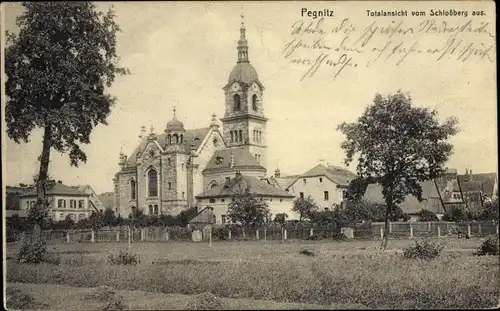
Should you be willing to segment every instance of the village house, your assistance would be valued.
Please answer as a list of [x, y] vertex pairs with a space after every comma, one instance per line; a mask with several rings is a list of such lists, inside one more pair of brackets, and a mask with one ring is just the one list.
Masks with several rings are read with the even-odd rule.
[[269, 208], [270, 212], [274, 215], [284, 213], [288, 214], [288, 220], [300, 219], [298, 214], [292, 211], [294, 196], [291, 194], [265, 182], [257, 177], [237, 173], [232, 177], [228, 177], [225, 183], [216, 186], [196, 196], [199, 207], [209, 206], [213, 209], [214, 221], [215, 224], [224, 224], [229, 222], [229, 218], [227, 215], [229, 204], [234, 200], [234, 196], [241, 194], [247, 189], [256, 197], [260, 200], [265, 202]]
[[[442, 176], [434, 180], [430, 180], [420, 183], [422, 190], [422, 200], [420, 203], [417, 198], [409, 194], [399, 206], [403, 212], [410, 216], [410, 221], [419, 221], [419, 212], [423, 209], [431, 211], [440, 219], [443, 217], [447, 209], [455, 206], [459, 206], [469, 210], [481, 208], [485, 202], [494, 196], [494, 192], [497, 186], [497, 176], [495, 173], [481, 174], [472, 174], [472, 171], [466, 170], [466, 175], [458, 175], [457, 169], [447, 169]], [[369, 184], [364, 195], [364, 200], [374, 203], [385, 204], [382, 192], [382, 188], [377, 184]]]
[[[55, 221], [65, 220], [68, 215], [75, 221], [81, 220], [89, 217], [91, 212], [94, 210], [89, 203], [89, 194], [65, 185], [60, 182], [50, 181], [47, 187], [46, 194], [47, 200], [49, 204], [49, 210], [48, 217]], [[20, 197], [20, 206], [23, 211], [27, 211], [36, 204], [37, 196], [36, 189], [33, 188]]]
[[347, 190], [351, 181], [356, 178], [357, 175], [343, 168], [329, 165], [318, 164], [303, 174], [296, 177], [285, 189], [288, 192], [298, 198], [306, 198], [310, 196], [321, 210], [334, 209], [341, 205], [346, 196]]

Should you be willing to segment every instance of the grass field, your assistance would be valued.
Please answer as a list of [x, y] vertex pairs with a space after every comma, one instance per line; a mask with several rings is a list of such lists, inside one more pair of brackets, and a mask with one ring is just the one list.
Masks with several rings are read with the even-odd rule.
[[[7, 277], [8, 285], [32, 292], [39, 300], [44, 298], [43, 290], [52, 290], [51, 286], [65, 286], [64, 292], [79, 296], [82, 291], [101, 285], [107, 285], [119, 290], [129, 309], [141, 309], [140, 302], [129, 297], [141, 296], [154, 298], [143, 300], [148, 309], [158, 309], [152, 301], [177, 301], [168, 304], [167, 309], [184, 309], [187, 301], [197, 294], [208, 292], [224, 299], [229, 309], [258, 309], [258, 305], [266, 309], [364, 308], [470, 308], [491, 307], [498, 304], [499, 281], [499, 262], [496, 256], [472, 256], [472, 251], [482, 243], [479, 239], [462, 240], [450, 239], [445, 242], [446, 247], [440, 258], [430, 261], [404, 259], [393, 250], [405, 248], [411, 244], [411, 240], [389, 240], [389, 251], [383, 252], [378, 251], [379, 241], [362, 241], [342, 242], [322, 241], [306, 242], [302, 241], [272, 242], [254, 241], [213, 243], [211, 248], [208, 244], [180, 243], [132, 243], [132, 252], [139, 254], [140, 262], [137, 266], [111, 266], [106, 260], [108, 254], [128, 249], [126, 243], [63, 244], [49, 245], [49, 251], [58, 253], [62, 259], [59, 265], [45, 263], [36, 266], [18, 263], [10, 258], [7, 262]], [[88, 302], [69, 297], [53, 300], [61, 303], [46, 302], [53, 309], [63, 308], [65, 300], [77, 302], [79, 309], [90, 309]], [[8, 245], [8, 257], [14, 258], [19, 245]], [[298, 254], [303, 249], [314, 251], [316, 256], [311, 257]], [[146, 296], [136, 291], [149, 292]]]

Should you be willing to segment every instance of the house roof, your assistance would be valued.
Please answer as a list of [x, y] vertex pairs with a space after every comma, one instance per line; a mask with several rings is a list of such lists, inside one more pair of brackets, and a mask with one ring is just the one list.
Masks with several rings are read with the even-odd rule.
[[113, 209], [114, 205], [114, 194], [110, 192], [106, 193], [105, 193], [98, 195], [99, 200], [101, 201], [105, 209]]
[[[211, 127], [207, 127], [205, 128], [201, 128], [189, 130], [186, 130], [183, 135], [184, 139], [184, 147], [186, 152], [190, 152], [192, 143], [194, 138], [194, 143], [196, 150], [197, 150], [209, 132]], [[127, 161], [128, 165], [133, 166], [137, 166], [137, 156], [138, 152], [142, 152], [148, 143], [148, 137], [144, 137], [134, 151], [130, 156]], [[156, 134], [156, 138], [160, 146], [164, 146], [166, 141], [166, 133]]]
[[207, 198], [226, 197], [230, 197], [239, 192], [249, 188], [251, 193], [256, 196], [289, 198], [293, 198], [293, 195], [270, 184], [265, 181], [263, 181], [256, 177], [243, 175], [239, 175], [222, 185], [215, 186], [215, 187], [208, 190], [195, 197], [198, 198]]
[[483, 191], [487, 195], [491, 196], [493, 194], [496, 181], [497, 177], [497, 173], [483, 173], [481, 174], [476, 174], [458, 175], [458, 179], [460, 180], [463, 191]]
[[289, 186], [293, 184], [295, 180], [301, 176], [299, 175], [290, 175], [290, 176], [270, 177], [268, 179], [271, 184], [283, 190], [286, 190]]
[[[73, 187], [67, 186], [60, 183], [54, 183], [46, 192], [47, 195], [57, 195], [78, 196], [87, 196], [89, 195]], [[20, 197], [28, 197], [35, 196], [37, 195], [36, 190], [37, 189], [32, 189]]]
[[[404, 213], [415, 214], [419, 212], [423, 209], [426, 209], [436, 214], [443, 214], [444, 210], [440, 201], [436, 186], [433, 180], [429, 180], [424, 182], [420, 182], [422, 189], [422, 202], [419, 202], [417, 198], [412, 195], [408, 195], [405, 199], [399, 206], [403, 211]], [[364, 199], [373, 203], [385, 204], [382, 192], [382, 187], [377, 184], [369, 184], [364, 195]]]
[[[230, 149], [224, 149], [215, 151], [211, 158], [207, 164], [203, 172], [232, 168], [236, 169], [241, 168], [253, 168], [259, 170], [265, 171], [266, 169], [261, 165], [257, 161], [253, 155], [245, 148], [232, 148]], [[234, 160], [234, 164], [231, 168], [231, 161], [232, 157]]]
[[213, 208], [208, 206], [204, 208], [201, 211], [188, 222], [191, 224], [209, 224], [213, 223]]
[[314, 167], [305, 173], [296, 178], [294, 182], [289, 185], [290, 187], [297, 179], [311, 177], [324, 176], [328, 178], [339, 185], [344, 186], [348, 186], [351, 180], [356, 179], [357, 175], [341, 167], [335, 166], [326, 166], [322, 164], [319, 164]]

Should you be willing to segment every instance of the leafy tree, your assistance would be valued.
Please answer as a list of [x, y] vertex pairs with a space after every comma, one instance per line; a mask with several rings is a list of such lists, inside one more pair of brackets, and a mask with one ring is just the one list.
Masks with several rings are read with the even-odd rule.
[[64, 220], [63, 223], [64, 229], [67, 230], [71, 229], [74, 225], [75, 223], [71, 216], [69, 215], [67, 215]]
[[429, 221], [438, 221], [439, 219], [436, 215], [435, 213], [426, 209], [422, 209], [418, 214], [420, 218], [420, 221], [426, 222]]
[[115, 98], [105, 92], [110, 87], [116, 75], [129, 73], [126, 69], [118, 67], [116, 51], [116, 33], [120, 29], [114, 21], [115, 14], [111, 9], [105, 14], [97, 10], [95, 4], [90, 2], [23, 2], [24, 12], [17, 18], [18, 34], [7, 32], [7, 46], [5, 50], [5, 69], [7, 77], [5, 84], [7, 98], [5, 116], [8, 137], [19, 143], [28, 141], [34, 128], [43, 129], [43, 140], [39, 170], [36, 186], [37, 192], [37, 204], [29, 212], [35, 224], [35, 237], [40, 236], [40, 224], [47, 214], [46, 187], [51, 149], [69, 154], [70, 164], [76, 166], [87, 158], [79, 144], [89, 144], [91, 131], [99, 124], [105, 124]]
[[102, 214], [94, 211], [92, 211], [91, 214], [88, 219], [88, 223], [90, 227], [94, 230], [98, 230], [98, 229], [102, 228], [103, 224]]
[[348, 202], [357, 202], [362, 200], [368, 185], [371, 183], [371, 179], [365, 179], [358, 177], [350, 181], [346, 194], [346, 198], [344, 199]]
[[240, 223], [244, 226], [250, 225], [255, 227], [264, 224], [266, 220], [269, 210], [267, 203], [258, 199], [251, 191], [249, 186], [243, 193], [238, 193], [233, 195], [233, 201], [229, 204], [228, 209], [228, 216], [232, 222], [236, 223]]
[[482, 211], [478, 218], [482, 220], [499, 220], [499, 200], [497, 195], [496, 197], [491, 200], [484, 203], [484, 206]]
[[103, 226], [107, 226], [112, 227], [117, 225], [117, 219], [115, 215], [113, 210], [110, 208], [106, 208], [103, 213], [102, 216], [102, 220]]
[[445, 221], [464, 222], [468, 220], [469, 220], [467, 211], [465, 209], [465, 205], [459, 204], [455, 204], [451, 205], [447, 205], [445, 212], [442, 219]]
[[175, 223], [176, 225], [184, 227], [188, 225], [189, 221], [195, 217], [197, 215], [198, 211], [198, 207], [196, 206], [192, 206], [187, 209], [180, 212], [175, 218]]
[[305, 219], [311, 219], [314, 213], [318, 211], [318, 207], [310, 195], [306, 198], [296, 198], [293, 203], [293, 206], [292, 211], [299, 213], [299, 221], [301, 221]]
[[288, 216], [286, 213], [280, 213], [276, 214], [276, 215], [274, 219], [274, 222], [278, 223], [282, 225], [284, 225]]
[[419, 182], [439, 177], [444, 171], [444, 164], [452, 153], [452, 144], [448, 142], [449, 138], [457, 133], [457, 120], [453, 118], [447, 119], [444, 123], [440, 124], [435, 110], [413, 107], [410, 95], [399, 92], [384, 97], [380, 94], [376, 94], [373, 105], [367, 107], [362, 116], [354, 123], [341, 123], [338, 128], [347, 138], [341, 145], [346, 154], [345, 164], [349, 165], [356, 155], [358, 159], [357, 170], [358, 176], [362, 178], [370, 178], [381, 186], [386, 205], [384, 233], [381, 248], [386, 250], [388, 241], [389, 225], [389, 218], [395, 205], [401, 203], [409, 193], [422, 200], [422, 190]]

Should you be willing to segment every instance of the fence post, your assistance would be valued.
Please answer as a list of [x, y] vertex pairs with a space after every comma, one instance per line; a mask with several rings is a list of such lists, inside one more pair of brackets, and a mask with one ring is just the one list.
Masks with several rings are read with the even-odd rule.
[[313, 236], [314, 232], [314, 229], [312, 228], [310, 228], [310, 236]]
[[68, 245], [70, 243], [70, 239], [69, 230], [66, 232], [66, 237]]
[[231, 240], [232, 235], [231, 231], [232, 233], [231, 228], [229, 228], [228, 235], [228, 240]]
[[380, 227], [380, 238], [383, 239], [384, 233], [383, 227]]
[[257, 228], [256, 233], [256, 240], [259, 240], [260, 237], [258, 236], [260, 235], [259, 232], [259, 228]]
[[169, 233], [167, 228], [166, 232], [166, 236], [165, 234], [166, 241], [169, 241]]
[[439, 239], [441, 236], [441, 230], [439, 224], [437, 227], [437, 235]]
[[116, 232], [116, 241], [119, 242], [120, 238], [120, 232], [118, 229]]
[[130, 252], [131, 244], [131, 233], [130, 226], [128, 226], [128, 248]]
[[392, 233], [392, 222], [389, 222], [389, 233]]
[[413, 238], [413, 228], [411, 224], [409, 225], [410, 229], [410, 239]]
[[145, 229], [143, 228], [141, 228], [141, 241], [144, 241], [145, 239]]
[[499, 234], [499, 226], [497, 223], [496, 228], [496, 234]]
[[431, 231], [431, 222], [428, 222], [428, 230]]
[[212, 247], [212, 225], [210, 225], [209, 232], [209, 247]]
[[478, 227], [478, 233], [481, 234], [482, 232], [481, 224], [479, 222]]
[[91, 242], [94, 243], [95, 241], [95, 233], [93, 229], [91, 231]]
[[287, 240], [287, 229], [285, 229], [287, 228], [283, 229], [283, 231], [284, 235], [283, 233], [284, 240]]
[[471, 228], [470, 223], [467, 227], [467, 233], [470, 238], [471, 236]]

